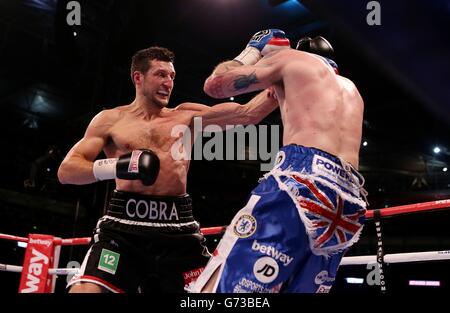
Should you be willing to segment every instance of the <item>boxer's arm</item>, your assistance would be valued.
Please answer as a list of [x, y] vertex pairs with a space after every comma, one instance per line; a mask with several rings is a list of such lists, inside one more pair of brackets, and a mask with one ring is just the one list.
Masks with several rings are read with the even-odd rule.
[[181, 105], [182, 108], [194, 111], [194, 117], [202, 117], [202, 126], [217, 125], [221, 127], [221, 129], [225, 129], [226, 125], [240, 125], [257, 124], [265, 117], [272, 112], [278, 107], [278, 103], [274, 96], [273, 90], [269, 89], [258, 94], [245, 105], [233, 102], [220, 103], [211, 107], [205, 105], [193, 103], [185, 104]]
[[93, 173], [93, 162], [98, 155], [102, 150], [106, 144], [110, 126], [112, 125], [110, 113], [107, 111], [102, 111], [95, 117], [93, 119], [86, 130], [84, 137], [73, 146], [62, 162], [58, 170], [58, 179], [63, 184], [73, 184], [80, 185], [92, 183], [97, 181]]
[[259, 90], [267, 88], [272, 85], [278, 83], [282, 80], [283, 71], [284, 67], [283, 62], [285, 58], [285, 51], [281, 51], [272, 55], [268, 55], [254, 65], [243, 65], [236, 61], [227, 61], [218, 65], [211, 75], [206, 79], [204, 86], [204, 91], [213, 98], [223, 98]]
[[239, 67], [243, 66], [243, 64], [235, 60], [231, 60], [229, 61], [225, 61], [216, 66], [211, 76], [218, 76], [226, 73], [230, 71]]

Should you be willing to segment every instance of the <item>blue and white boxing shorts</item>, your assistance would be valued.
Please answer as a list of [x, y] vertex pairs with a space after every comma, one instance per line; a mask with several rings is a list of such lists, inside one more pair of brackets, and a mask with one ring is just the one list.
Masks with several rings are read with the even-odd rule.
[[340, 262], [347, 249], [358, 240], [363, 227], [364, 217], [366, 210], [365, 191], [362, 187], [364, 182], [362, 176], [347, 163], [332, 155], [321, 150], [295, 145], [289, 145], [282, 148], [278, 153], [275, 167], [262, 178], [259, 185], [252, 191], [249, 201], [235, 216], [204, 271], [199, 277], [192, 291], [200, 292], [217, 269], [219, 275], [212, 292], [225, 293], [252, 292], [264, 293], [275, 292], [301, 293], [328, 292], [333, 285]]

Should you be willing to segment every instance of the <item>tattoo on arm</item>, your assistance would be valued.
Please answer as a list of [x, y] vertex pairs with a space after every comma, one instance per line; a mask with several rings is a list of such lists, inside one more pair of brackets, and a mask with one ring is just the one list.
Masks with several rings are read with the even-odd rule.
[[245, 89], [249, 87], [250, 85], [255, 84], [259, 82], [257, 78], [255, 73], [251, 73], [253, 74], [245, 75], [241, 75], [236, 78], [233, 83], [233, 86], [235, 90]]

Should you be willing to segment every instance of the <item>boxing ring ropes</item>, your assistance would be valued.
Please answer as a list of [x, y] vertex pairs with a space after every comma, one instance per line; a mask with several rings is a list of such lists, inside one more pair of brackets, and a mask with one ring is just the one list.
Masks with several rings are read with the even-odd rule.
[[[48, 235], [30, 234], [28, 238], [5, 234], [0, 234], [0, 239], [22, 242], [28, 243], [27, 244], [23, 266], [19, 266], [0, 263], [0, 271], [13, 272], [21, 273], [21, 279], [19, 289], [19, 293], [54, 293], [57, 275], [75, 275], [79, 268], [57, 268], [60, 254], [61, 246], [88, 245], [91, 238], [87, 237], [83, 238], [74, 238], [62, 239]], [[383, 239], [382, 241], [381, 219], [386, 217], [402, 215], [403, 214], [446, 209], [450, 209], [450, 199], [419, 203], [366, 211], [366, 219], [373, 219], [375, 223], [377, 238], [377, 255], [372, 255], [352, 256], [344, 257], [341, 263], [342, 266], [351, 265], [360, 265], [372, 263], [377, 263], [381, 274], [380, 285], [382, 293], [386, 291], [383, 270], [383, 265], [389, 263], [401, 263], [427, 261], [450, 260], [450, 250], [407, 253], [384, 254]], [[227, 226], [218, 226], [214, 227], [202, 228], [201, 230], [204, 235], [215, 235], [224, 233]]]

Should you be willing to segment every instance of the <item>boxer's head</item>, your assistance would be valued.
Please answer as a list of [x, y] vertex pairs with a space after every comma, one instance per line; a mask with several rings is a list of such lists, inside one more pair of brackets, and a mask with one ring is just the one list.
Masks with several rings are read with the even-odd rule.
[[158, 47], [150, 47], [136, 52], [132, 58], [131, 71], [131, 77], [136, 89], [136, 93], [145, 98], [149, 103], [153, 103], [160, 107], [164, 107], [168, 105], [169, 99], [174, 85], [175, 71], [173, 63], [174, 61], [174, 53], [166, 48]]
[[307, 52], [316, 54], [333, 60], [334, 54], [334, 50], [330, 43], [322, 36], [318, 36], [312, 39], [309, 37], [304, 37], [299, 40], [295, 49]]
[[337, 64], [332, 60], [334, 56], [334, 50], [332, 46], [323, 36], [318, 36], [313, 39], [309, 37], [304, 37], [299, 40], [296, 47], [297, 50], [304, 51], [310, 53], [316, 54], [324, 58], [335, 70], [336, 73], [338, 69]]

